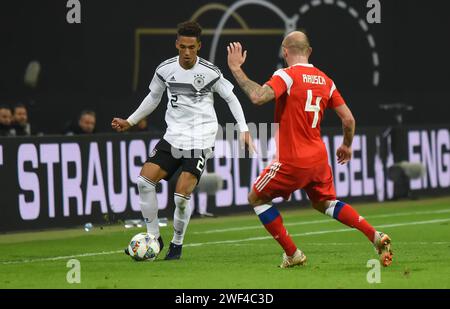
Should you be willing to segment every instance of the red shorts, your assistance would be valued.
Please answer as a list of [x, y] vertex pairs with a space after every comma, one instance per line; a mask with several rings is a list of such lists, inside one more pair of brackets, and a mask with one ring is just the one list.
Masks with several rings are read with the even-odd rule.
[[299, 189], [303, 189], [307, 194], [309, 198], [312, 202], [317, 202], [329, 200], [336, 200], [336, 196], [331, 169], [327, 161], [310, 168], [301, 168], [295, 167], [274, 161], [267, 167], [263, 171], [253, 184], [253, 190], [259, 198], [268, 198], [273, 199], [277, 197], [282, 197], [287, 201], [293, 192]]

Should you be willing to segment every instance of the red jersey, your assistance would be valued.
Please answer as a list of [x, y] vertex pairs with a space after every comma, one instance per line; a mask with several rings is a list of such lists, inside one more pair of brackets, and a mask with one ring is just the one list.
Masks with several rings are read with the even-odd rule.
[[274, 91], [276, 100], [275, 121], [279, 126], [277, 137], [277, 161], [302, 168], [309, 168], [328, 160], [326, 148], [321, 138], [320, 125], [325, 108], [334, 108], [345, 103], [333, 81], [321, 71], [310, 64], [297, 64], [287, 68], [278, 70], [267, 83]]

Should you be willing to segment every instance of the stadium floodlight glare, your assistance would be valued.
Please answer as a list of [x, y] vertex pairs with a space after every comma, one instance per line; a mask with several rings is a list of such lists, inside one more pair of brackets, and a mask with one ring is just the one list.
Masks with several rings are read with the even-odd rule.
[[410, 180], [415, 179], [421, 178], [425, 173], [425, 167], [420, 163], [410, 162], [406, 161], [402, 161], [395, 164], [391, 166], [388, 170], [388, 178], [394, 182], [395, 192], [395, 198], [412, 197], [410, 189]]
[[39, 61], [34, 60], [34, 61], [29, 62], [29, 63], [25, 71], [24, 78], [24, 84], [29, 87], [32, 88], [36, 88], [36, 87], [38, 83], [41, 70], [41, 65]]
[[197, 188], [198, 191], [207, 193], [209, 195], [214, 195], [215, 193], [223, 188], [223, 180], [221, 176], [215, 173], [206, 173], [202, 175]]
[[402, 177], [401, 175], [403, 174], [409, 178], [407, 179], [417, 179], [423, 176], [425, 172], [425, 169], [422, 163], [417, 163], [405, 161], [404, 161], [397, 163], [390, 167], [388, 171], [388, 176], [393, 182], [397, 181]]

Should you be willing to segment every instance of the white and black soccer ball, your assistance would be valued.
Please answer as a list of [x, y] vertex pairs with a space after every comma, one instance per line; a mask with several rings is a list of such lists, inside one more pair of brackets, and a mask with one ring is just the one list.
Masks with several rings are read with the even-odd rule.
[[151, 261], [155, 260], [160, 251], [159, 243], [155, 236], [151, 234], [147, 233], [139, 233], [132, 238], [128, 246], [128, 252], [131, 258], [137, 261]]

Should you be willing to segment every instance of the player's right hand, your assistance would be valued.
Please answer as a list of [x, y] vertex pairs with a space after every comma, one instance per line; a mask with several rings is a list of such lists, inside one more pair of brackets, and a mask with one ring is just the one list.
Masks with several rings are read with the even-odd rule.
[[126, 131], [131, 128], [131, 126], [129, 122], [127, 120], [119, 118], [113, 118], [111, 125], [112, 127], [115, 131], [120, 132]]
[[240, 42], [232, 42], [234, 43], [230, 43], [227, 47], [228, 55], [227, 62], [228, 60], [228, 65], [231, 71], [238, 70], [245, 61], [247, 56], [247, 51], [245, 50], [244, 52]]

